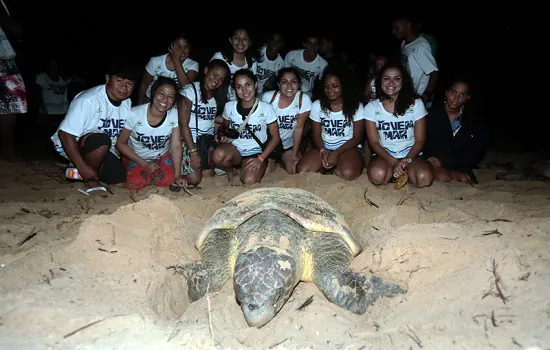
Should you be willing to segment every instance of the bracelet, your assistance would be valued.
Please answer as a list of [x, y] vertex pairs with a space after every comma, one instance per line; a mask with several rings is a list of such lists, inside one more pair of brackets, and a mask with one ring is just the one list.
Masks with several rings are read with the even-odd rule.
[[193, 149], [189, 149], [188, 152], [189, 154], [198, 152], [198, 149], [196, 148], [191, 148]]
[[261, 154], [257, 156], [258, 159], [263, 162], [264, 160], [264, 159], [261, 155]]
[[322, 154], [327, 152], [325, 148], [323, 148], [319, 150], [319, 153]]

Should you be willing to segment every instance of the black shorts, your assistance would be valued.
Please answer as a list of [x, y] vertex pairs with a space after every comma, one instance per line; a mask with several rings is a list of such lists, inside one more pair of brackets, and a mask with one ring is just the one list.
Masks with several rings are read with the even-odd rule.
[[[116, 156], [112, 152], [108, 151], [103, 163], [100, 168], [98, 174], [100, 181], [101, 181], [107, 184], [117, 184], [126, 182], [126, 170], [121, 160]], [[107, 134], [101, 133], [90, 133], [81, 137], [78, 142], [80, 152], [83, 156], [102, 146], [107, 146], [109, 150], [111, 147], [111, 139]]]

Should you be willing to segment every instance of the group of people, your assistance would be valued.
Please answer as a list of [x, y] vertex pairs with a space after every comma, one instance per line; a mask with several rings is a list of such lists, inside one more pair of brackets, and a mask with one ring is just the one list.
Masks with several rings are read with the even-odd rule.
[[[83, 180], [90, 186], [120, 184], [132, 189], [140, 189], [148, 185], [169, 186], [174, 189], [200, 184], [204, 176], [226, 175], [231, 183], [236, 168], [240, 168], [240, 181], [245, 184], [259, 183], [267, 170], [271, 171], [279, 164], [290, 174], [306, 172], [332, 173], [346, 180], [357, 179], [365, 168], [369, 179], [375, 185], [387, 184], [406, 174], [411, 185], [420, 187], [429, 186], [434, 180], [447, 181], [476, 182], [472, 170], [480, 160], [488, 145], [487, 134], [479, 117], [468, 108], [473, 86], [467, 79], [454, 79], [446, 89], [442, 103], [432, 102], [433, 90], [437, 81], [437, 68], [428, 41], [416, 33], [414, 23], [405, 17], [394, 20], [394, 34], [403, 41], [402, 50], [405, 60], [377, 59], [365, 88], [360, 88], [353, 70], [342, 61], [321, 57], [322, 39], [315, 35], [305, 36], [302, 49], [290, 50], [284, 59], [279, 54], [284, 41], [280, 33], [272, 33], [256, 58], [252, 53], [250, 32], [239, 27], [230, 34], [228, 48], [214, 53], [209, 62], [200, 70], [199, 63], [190, 58], [191, 44], [188, 37], [180, 36], [171, 43], [168, 53], [150, 59], [141, 78], [121, 67], [113, 67], [105, 77], [105, 83], [85, 91], [75, 97], [58, 129], [52, 137], [56, 150], [74, 164]], [[132, 107], [130, 96], [138, 84], [138, 103]]]

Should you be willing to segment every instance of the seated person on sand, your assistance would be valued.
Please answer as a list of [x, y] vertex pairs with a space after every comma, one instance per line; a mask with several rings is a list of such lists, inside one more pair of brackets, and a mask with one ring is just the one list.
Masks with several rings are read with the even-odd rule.
[[474, 105], [470, 99], [472, 95], [471, 85], [466, 79], [458, 78], [452, 81], [445, 93], [442, 103], [436, 104], [431, 107], [427, 118], [427, 138], [423, 153], [427, 160], [433, 166], [435, 179], [443, 182], [456, 181], [470, 183], [478, 183], [472, 169], [476, 167], [482, 159], [488, 147], [489, 140], [487, 130], [478, 114], [474, 110]]
[[[257, 78], [250, 70], [242, 69], [235, 73], [232, 84], [237, 97], [237, 101], [230, 101], [226, 103], [222, 116], [224, 120], [223, 126], [220, 130], [221, 135], [234, 136], [231, 142], [224, 142], [229, 139], [225, 136], [220, 136], [220, 143], [214, 151], [213, 156], [214, 165], [226, 171], [229, 183], [232, 184], [233, 167], [240, 166], [241, 170], [240, 175], [241, 182], [245, 184], [252, 184], [259, 183], [265, 173], [267, 166], [267, 159], [273, 150], [280, 144], [279, 129], [275, 112], [270, 104], [259, 100], [256, 96], [256, 90]], [[229, 135], [229, 128], [233, 131], [237, 135]], [[268, 132], [271, 137], [268, 139]]]
[[179, 120], [180, 130], [183, 140], [182, 174], [190, 185], [197, 186], [201, 183], [203, 176], [211, 177], [215, 175], [214, 170], [212, 156], [215, 144], [216, 123], [222, 123], [221, 114], [226, 103], [227, 89], [227, 82], [230, 73], [229, 68], [223, 60], [214, 59], [204, 68], [204, 72], [199, 81], [186, 85], [180, 92], [183, 97], [179, 106]]
[[426, 110], [423, 102], [417, 95], [413, 87], [412, 80], [406, 69], [398, 64], [388, 64], [382, 70], [380, 76], [376, 81], [377, 98], [368, 103], [364, 109], [367, 137], [374, 156], [367, 168], [367, 173], [370, 181], [375, 185], [387, 184], [392, 179], [397, 179], [406, 173], [410, 184], [417, 187], [423, 187], [431, 185], [433, 181], [433, 171], [431, 166], [424, 158], [419, 155], [424, 145], [426, 134]]
[[301, 157], [300, 150], [305, 123], [309, 117], [312, 102], [309, 96], [300, 90], [301, 79], [299, 73], [295, 68], [289, 67], [280, 70], [277, 77], [278, 89], [274, 91], [266, 91], [262, 96], [262, 101], [269, 103], [272, 105], [278, 118], [279, 131], [282, 145], [282, 152], [272, 152], [269, 158], [269, 169], [274, 170], [276, 162], [282, 162], [284, 167], [288, 173], [295, 174], [296, 170], [296, 166]]
[[114, 184], [123, 185], [126, 181], [126, 170], [115, 149], [116, 139], [123, 127], [126, 117], [130, 114], [131, 104], [130, 97], [133, 91], [136, 78], [133, 73], [125, 68], [112, 67], [106, 77], [106, 83], [89, 89], [78, 94], [71, 103], [66, 115], [55, 134], [51, 138], [58, 153], [72, 162], [76, 167], [86, 186], [91, 187], [98, 186], [100, 181], [109, 185]]
[[186, 181], [181, 175], [182, 146], [178, 121], [178, 108], [173, 108], [178, 96], [178, 85], [174, 79], [160, 76], [151, 87], [151, 102], [133, 107], [119, 136], [116, 145], [123, 157], [123, 161], [127, 171], [127, 188], [139, 190], [149, 185], [153, 185], [161, 187], [168, 187], [173, 183], [179, 187], [183, 187], [187, 185]]
[[363, 107], [360, 101], [356, 86], [353, 80], [352, 72], [348, 68], [337, 65], [328, 67], [321, 81], [325, 92], [312, 105], [310, 115], [313, 142], [315, 147], [306, 153], [297, 164], [297, 172], [320, 172], [325, 173], [334, 168], [336, 175], [345, 180], [351, 181], [359, 177], [363, 168], [363, 161], [360, 144], [364, 134]]

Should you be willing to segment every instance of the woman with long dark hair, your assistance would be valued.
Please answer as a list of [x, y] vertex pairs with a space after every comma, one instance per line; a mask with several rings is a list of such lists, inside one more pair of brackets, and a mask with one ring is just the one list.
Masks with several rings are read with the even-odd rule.
[[433, 171], [431, 166], [425, 159], [420, 156], [426, 137], [426, 118], [427, 112], [423, 102], [415, 92], [411, 78], [407, 70], [399, 64], [390, 63], [383, 68], [375, 84], [377, 98], [368, 103], [365, 107], [365, 114], [367, 138], [372, 151], [375, 155], [367, 167], [367, 173], [370, 181], [376, 185], [387, 184], [392, 178], [396, 180], [406, 174], [411, 185], [419, 187], [429, 186], [433, 181]]

